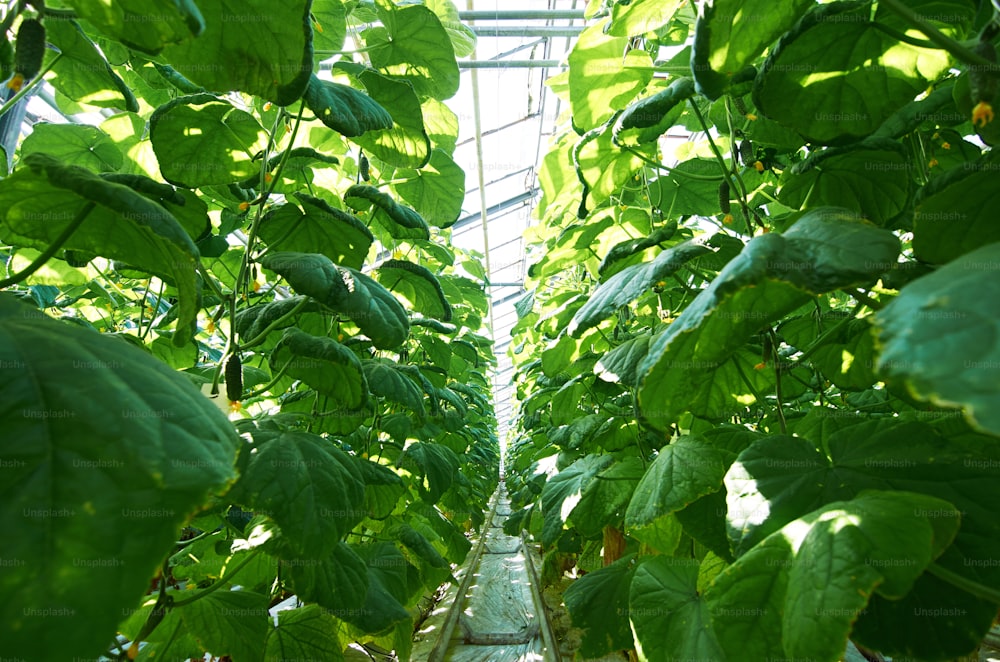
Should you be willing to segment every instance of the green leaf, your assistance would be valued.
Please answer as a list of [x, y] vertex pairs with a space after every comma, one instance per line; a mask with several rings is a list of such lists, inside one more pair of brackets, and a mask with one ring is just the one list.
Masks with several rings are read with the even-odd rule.
[[163, 55], [178, 72], [207, 89], [223, 93], [237, 90], [266, 99], [280, 106], [286, 106], [301, 98], [309, 82], [313, 64], [312, 27], [309, 18], [310, 0], [291, 0], [277, 4], [266, 0], [220, 0], [199, 5], [204, 17], [205, 31], [196, 39], [165, 47]]
[[223, 185], [239, 182], [258, 174], [260, 166], [252, 157], [266, 145], [266, 133], [253, 116], [210, 94], [197, 94], [177, 98], [157, 108], [150, 118], [150, 138], [164, 179], [173, 184], [190, 188], [209, 185]]
[[374, 217], [395, 239], [429, 239], [429, 229], [426, 221], [414, 209], [399, 204], [388, 194], [383, 192], [372, 186], [357, 184], [350, 187], [344, 194], [345, 203], [354, 209], [361, 210], [368, 209], [373, 203], [376, 208]]
[[461, 21], [459, 13], [452, 0], [425, 0], [425, 5], [437, 15], [450, 39], [453, 47], [455, 57], [460, 58], [466, 57], [474, 52], [477, 41], [476, 33]]
[[310, 78], [303, 100], [306, 105], [324, 125], [347, 137], [357, 137], [369, 131], [391, 129], [393, 125], [393, 117], [388, 111], [366, 94], [346, 85], [321, 80], [313, 74]]
[[570, 522], [579, 533], [586, 538], [595, 538], [600, 536], [605, 526], [620, 524], [633, 493], [643, 476], [645, 469], [638, 457], [629, 457], [612, 464], [595, 475], [595, 479], [588, 482], [570, 516]]
[[285, 366], [285, 374], [302, 381], [319, 392], [333, 399], [337, 405], [351, 409], [358, 409], [367, 403], [369, 386], [360, 360], [355, 353], [332, 338], [313, 336], [291, 326], [286, 330], [270, 354], [270, 364], [273, 372]]
[[[786, 525], [718, 575], [705, 596], [712, 608], [714, 625], [726, 654], [734, 656], [760, 652], [821, 660], [837, 660], [845, 648], [852, 625], [877, 587], [891, 595], [905, 593], [930, 562], [935, 531], [927, 513], [956, 512], [946, 501], [914, 493], [869, 491], [850, 501], [836, 501]], [[745, 635], [751, 626], [771, 635], [748, 645]], [[950, 518], [951, 536], [958, 529], [958, 517]], [[776, 641], [774, 635], [780, 629], [781, 641]]]
[[268, 633], [265, 654], [267, 660], [318, 659], [339, 662], [343, 659], [342, 647], [339, 641], [339, 625], [336, 619], [327, 613], [318, 605], [308, 605], [300, 608], [278, 612], [278, 625]]
[[701, 176], [718, 177], [715, 181], [693, 180], [680, 174], [657, 177], [650, 181], [650, 195], [652, 199], [659, 200], [659, 204], [665, 215], [672, 217], [691, 214], [710, 216], [719, 214], [718, 192], [719, 184], [722, 180], [718, 163], [708, 159], [696, 158], [682, 162], [671, 170]]
[[407, 491], [400, 476], [389, 468], [371, 461], [362, 459], [359, 464], [365, 488], [366, 507], [368, 511], [368, 516], [374, 519], [384, 519], [392, 513], [400, 497]]
[[356, 552], [368, 565], [369, 587], [364, 606], [360, 609], [347, 609], [340, 607], [331, 610], [337, 617], [370, 633], [382, 632], [394, 624], [409, 619], [409, 613], [404, 606], [408, 601], [407, 576], [410, 565], [395, 545], [388, 542], [380, 542], [370, 545], [352, 547]]
[[313, 0], [310, 7], [310, 13], [313, 19], [313, 42], [317, 61], [326, 59], [327, 55], [320, 54], [320, 51], [342, 51], [347, 32], [347, 19], [348, 9], [345, 5], [343, 0]]
[[394, 186], [399, 196], [413, 206], [418, 213], [430, 223], [441, 228], [448, 228], [457, 221], [461, 213], [464, 200], [466, 175], [463, 169], [454, 162], [450, 156], [437, 147], [432, 151], [429, 163], [419, 170], [407, 170], [397, 171], [395, 178], [406, 178]]
[[728, 87], [734, 75], [750, 64], [781, 35], [792, 27], [807, 10], [816, 4], [810, 0], [794, 0], [777, 12], [772, 11], [773, 6], [766, 0], [716, 0], [710, 4], [706, 4], [697, 19], [691, 57], [691, 66], [699, 93], [713, 100], [718, 99]]
[[123, 109], [132, 112], [139, 112], [139, 106], [132, 92], [115, 72], [95, 45], [75, 21], [50, 20], [46, 22], [46, 39], [59, 49], [61, 55], [54, 63], [46, 78], [58, 92], [89, 106]]
[[683, 4], [682, 0], [636, 0], [632, 2], [612, 5], [611, 21], [608, 27], [608, 33], [614, 36], [623, 37], [637, 36], [649, 32], [655, 32], [666, 26], [672, 19], [679, 6]]
[[625, 523], [628, 528], [646, 528], [661, 518], [683, 509], [701, 497], [718, 490], [727, 471], [729, 458], [727, 453], [696, 437], [684, 435], [663, 447], [636, 487], [625, 516]]
[[369, 229], [355, 216], [329, 205], [326, 201], [301, 193], [294, 193], [300, 206], [286, 204], [273, 208], [262, 218], [259, 231], [260, 237], [269, 245], [280, 251], [315, 252], [323, 254], [333, 262], [354, 269], [361, 269], [365, 262], [374, 238]]
[[268, 596], [244, 590], [235, 591], [217, 590], [179, 609], [183, 622], [192, 636], [207, 650], [218, 656], [228, 655], [236, 659], [252, 659], [257, 657], [264, 646], [271, 623], [268, 613]]
[[410, 409], [422, 417], [425, 413], [423, 401], [424, 395], [416, 383], [405, 374], [396, 363], [388, 360], [368, 359], [363, 364], [363, 370], [373, 395], [379, 396]]
[[20, 153], [22, 157], [31, 153], [40, 152], [59, 159], [65, 165], [72, 165], [98, 172], [116, 171], [122, 166], [123, 156], [110, 137], [96, 127], [72, 124], [61, 124], [39, 123], [32, 128], [32, 133], [23, 140]]
[[425, 267], [408, 261], [392, 259], [382, 263], [376, 270], [376, 279], [389, 290], [399, 295], [410, 304], [409, 308], [427, 317], [438, 319], [446, 322], [452, 320], [452, 309], [437, 278]]
[[572, 336], [580, 338], [586, 330], [592, 328], [611, 315], [619, 308], [633, 301], [650, 289], [653, 285], [671, 275], [692, 259], [711, 252], [713, 250], [702, 242], [689, 241], [663, 251], [651, 261], [631, 266], [621, 270], [599, 286], [590, 296], [585, 304], [575, 314], [568, 327], [568, 333]]
[[813, 7], [794, 28], [783, 36], [774, 47], [758, 73], [753, 92], [754, 103], [763, 114], [800, 133], [810, 142], [825, 144], [847, 143], [871, 134], [889, 117], [925, 89], [928, 83], [948, 69], [948, 54], [938, 49], [922, 49], [902, 42], [880, 30], [868, 18], [871, 9], [867, 2], [837, 2]]
[[290, 431], [279, 432], [256, 429], [252, 431], [254, 450], [239, 480], [230, 492], [233, 501], [267, 513], [280, 526], [284, 536], [296, 553], [314, 559], [320, 559], [331, 553], [344, 536], [367, 515], [364, 505], [364, 485], [354, 473], [355, 466], [353, 460], [329, 440], [306, 432]]
[[725, 657], [710, 623], [710, 612], [697, 587], [699, 568], [691, 559], [675, 559], [664, 555], [643, 559], [636, 569], [629, 588], [629, 615], [637, 640], [637, 648], [640, 658], [654, 662], [665, 662], [678, 659], [705, 660], [723, 660]]
[[450, 37], [437, 16], [431, 9], [421, 5], [398, 6], [385, 2], [375, 4], [383, 27], [373, 27], [362, 31], [361, 35], [368, 47], [372, 65], [390, 76], [404, 78], [410, 82], [417, 94], [443, 100], [453, 97], [459, 89], [459, 71]]
[[911, 184], [910, 161], [903, 155], [901, 144], [890, 141], [890, 149], [867, 148], [865, 143], [846, 149], [833, 148], [820, 152], [791, 168], [779, 193], [780, 202], [794, 209], [805, 209], [833, 205], [851, 209], [881, 227], [891, 226], [907, 207]]
[[154, 55], [160, 52], [166, 45], [178, 43], [200, 35], [205, 27], [204, 19], [195, 3], [188, 0], [178, 0], [153, 7], [143, 0], [123, 0], [112, 4], [96, 0], [69, 0], [68, 5], [74, 9], [78, 17], [85, 20], [106, 35], [135, 50]]
[[[0, 632], [6, 653], [17, 657], [55, 659], [104, 650], [125, 610], [134, 606], [149, 587], [149, 579], [173, 547], [182, 524], [217, 491], [223, 491], [236, 476], [234, 462], [239, 440], [225, 416], [180, 374], [126, 342], [50, 318], [6, 294], [0, 296], [0, 360], [11, 369], [0, 384], [0, 413], [6, 442], [0, 446], [0, 460], [5, 468], [0, 522], [11, 535], [4, 554], [18, 571], [0, 573], [0, 591], [12, 599], [3, 605]], [[53, 630], [51, 616], [61, 616], [60, 637], [45, 636]], [[105, 607], [94, 611], [95, 599]]]
[[609, 455], [586, 455], [548, 479], [543, 488], [540, 501], [544, 522], [542, 537], [542, 544], [547, 545], [553, 544], [562, 532], [564, 523], [568, 520], [582, 497], [584, 489], [602, 471], [612, 465], [614, 458]]
[[859, 220], [849, 211], [827, 206], [806, 212], [784, 235], [771, 233], [755, 237], [688, 306], [670, 326], [651, 341], [648, 354], [639, 369], [644, 375], [638, 396], [644, 415], [656, 428], [664, 429], [695, 401], [701, 389], [713, 381], [717, 367], [727, 360], [758, 330], [803, 304], [813, 295], [841, 288], [873, 278], [894, 263], [899, 251], [898, 239], [891, 233]]
[[161, 277], [178, 288], [179, 308], [174, 344], [181, 345], [187, 342], [199, 308], [199, 293], [195, 270], [199, 257], [197, 248], [176, 219], [162, 207], [126, 186], [108, 182], [82, 168], [63, 165], [51, 156], [35, 153], [23, 158], [21, 168], [0, 183], [0, 236], [5, 242], [45, 250], [90, 203], [95, 205], [81, 225], [64, 244], [65, 248], [122, 261]]
[[391, 293], [375, 281], [357, 270], [336, 265], [325, 256], [317, 254], [286, 252], [266, 254], [260, 261], [263, 266], [282, 275], [298, 293], [313, 297], [333, 310], [344, 313], [357, 324], [378, 349], [392, 349], [403, 343], [409, 333], [409, 324], [406, 311]]
[[640, 367], [648, 352], [649, 344], [653, 337], [648, 334], [644, 334], [627, 340], [617, 347], [603, 356], [595, 366], [594, 371], [602, 380], [619, 383], [632, 387], [638, 386], [641, 376]]
[[583, 639], [578, 652], [588, 658], [598, 658], [613, 651], [632, 647], [633, 639], [629, 624], [629, 587], [635, 572], [635, 554], [630, 554], [619, 559], [612, 564], [586, 574], [575, 581], [565, 590], [563, 597], [575, 627], [583, 629]]
[[392, 128], [379, 131], [370, 131], [351, 140], [367, 152], [389, 165], [401, 168], [421, 168], [429, 163], [432, 151], [431, 140], [425, 127], [420, 100], [409, 82], [390, 78], [369, 69], [364, 69], [356, 75], [373, 99], [389, 111], [393, 120]]
[[676, 79], [663, 89], [628, 106], [615, 122], [613, 130], [613, 142], [618, 145], [635, 143], [642, 144], [655, 141], [675, 124], [685, 107], [685, 101], [695, 94], [694, 82], [691, 78], [682, 77]]
[[408, 470], [422, 476], [422, 480], [417, 485], [423, 499], [430, 504], [437, 503], [455, 480], [459, 469], [459, 459], [455, 452], [444, 446], [436, 443], [411, 443], [397, 461], [397, 466]]
[[369, 583], [367, 565], [345, 542], [338, 542], [327, 555], [314, 558], [294, 558], [282, 560], [282, 565], [287, 567], [295, 592], [302, 600], [317, 604], [328, 609], [360, 609], [366, 600]]
[[625, 108], [652, 79], [652, 60], [645, 51], [633, 50], [626, 52], [624, 64], [621, 57], [627, 50], [628, 38], [608, 35], [603, 32], [610, 19], [603, 19], [581, 31], [569, 56], [569, 78], [570, 100], [574, 124], [582, 130], [589, 130], [602, 124], [618, 110]]
[[991, 434], [1000, 435], [1000, 410], [995, 405], [996, 369], [1000, 362], [1000, 344], [997, 339], [999, 318], [995, 309], [983, 303], [995, 300], [1000, 293], [1000, 281], [995, 276], [996, 265], [1000, 262], [1000, 243], [992, 243], [964, 255], [904, 287], [899, 296], [875, 316], [881, 352], [876, 370], [884, 378], [901, 381], [919, 398], [944, 406], [964, 406], [967, 417], [974, 426]]
[[1000, 229], [995, 221], [995, 211], [1000, 201], [996, 164], [990, 162], [978, 164], [967, 162], [928, 185], [920, 192], [916, 205], [913, 246], [915, 254], [921, 261], [940, 264], [953, 260], [984, 245], [1000, 241]]

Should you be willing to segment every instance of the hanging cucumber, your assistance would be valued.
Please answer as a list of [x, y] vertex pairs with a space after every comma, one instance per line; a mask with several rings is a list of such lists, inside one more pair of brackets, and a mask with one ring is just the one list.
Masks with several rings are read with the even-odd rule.
[[226, 363], [224, 370], [227, 399], [231, 402], [238, 402], [242, 400], [243, 384], [243, 376], [240, 356], [238, 350], [231, 355]]
[[17, 35], [14, 59], [14, 75], [8, 83], [8, 87], [16, 91], [20, 90], [24, 83], [34, 78], [41, 70], [46, 48], [46, 36], [45, 29], [41, 22], [36, 19], [27, 19], [21, 22]]

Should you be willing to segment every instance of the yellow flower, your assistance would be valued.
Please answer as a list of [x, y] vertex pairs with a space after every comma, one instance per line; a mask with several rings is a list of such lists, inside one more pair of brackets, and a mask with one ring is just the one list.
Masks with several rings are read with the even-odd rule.
[[733, 222], [733, 216], [730, 212], [723, 217], [722, 222], [726, 225], [731, 225]]
[[936, 166], [940, 164], [936, 158], [931, 158], [928, 164], [928, 168], [932, 168]]
[[16, 92], [20, 91], [24, 83], [24, 76], [19, 73], [15, 73], [13, 77], [8, 81], [7, 86], [10, 89]]
[[765, 168], [763, 163], [762, 162], [758, 160], [753, 163], [753, 166], [759, 174], [763, 172]]
[[314, 26], [317, 32], [322, 33], [323, 33], [323, 29], [321, 25], [318, 21], [314, 21]]
[[946, 142], [943, 142], [941, 145], [942, 149], [949, 150], [950, 150], [951, 147], [950, 143]]
[[754, 369], [759, 371], [766, 368], [766, 362], [762, 361], [754, 366]]
[[757, 115], [753, 113], [746, 113], [745, 116], [747, 120], [754, 121], [757, 119]]
[[214, 333], [215, 329], [215, 327], [214, 320], [210, 319], [209, 319], [206, 325], [206, 331], [210, 334]]
[[242, 212], [246, 212], [250, 207], [250, 203], [246, 201], [240, 202], [239, 209]]
[[992, 121], [994, 117], [994, 112], [991, 104], [985, 101], [980, 101], [973, 110], [972, 115], [972, 122], [976, 127], [984, 126]]

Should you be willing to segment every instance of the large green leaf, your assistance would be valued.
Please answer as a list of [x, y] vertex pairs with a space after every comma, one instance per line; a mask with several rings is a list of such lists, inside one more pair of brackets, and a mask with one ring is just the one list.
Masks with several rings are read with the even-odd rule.
[[395, 623], [407, 620], [410, 616], [404, 606], [408, 601], [409, 595], [407, 575], [412, 568], [398, 548], [390, 542], [378, 542], [374, 544], [351, 547], [367, 564], [369, 580], [369, 586], [363, 607], [359, 609], [352, 609], [339, 606], [331, 610], [337, 617], [370, 633], [382, 632]]
[[159, 107], [150, 118], [150, 137], [163, 177], [170, 183], [191, 188], [209, 185], [231, 184], [245, 180], [258, 174], [261, 165], [252, 158], [266, 145], [266, 134], [256, 119], [250, 114], [211, 94], [196, 94], [175, 99]]
[[374, 205], [374, 217], [395, 239], [429, 239], [429, 227], [423, 217], [411, 208], [398, 203], [388, 194], [372, 186], [361, 184], [357, 184], [350, 187], [344, 194], [345, 203], [357, 210], [365, 210]]
[[612, 464], [595, 475], [595, 479], [588, 482], [582, 491], [580, 499], [575, 506], [570, 516], [570, 522], [581, 535], [587, 538], [595, 538], [600, 536], [604, 527], [610, 525], [619, 526], [635, 489], [643, 475], [645, 469], [638, 457], [628, 457]]
[[388, 360], [369, 359], [364, 362], [362, 367], [373, 395], [379, 396], [408, 408], [422, 417], [425, 413], [423, 401], [424, 395], [416, 383], [405, 374], [396, 363]]
[[636, 569], [629, 588], [629, 615], [636, 637], [640, 659], [656, 662], [665, 662], [679, 659], [702, 660], [721, 660], [725, 659], [710, 622], [710, 612], [697, 587], [699, 567], [688, 559], [676, 559], [665, 556], [657, 556], [643, 560]]
[[126, 186], [109, 182], [82, 168], [62, 165], [57, 159], [36, 152], [21, 159], [24, 166], [0, 183], [0, 236], [5, 242], [45, 250], [89, 204], [94, 206], [80, 226], [64, 243], [65, 248], [122, 261], [158, 276], [177, 287], [179, 295], [177, 331], [174, 335], [175, 344], [182, 345], [188, 341], [199, 307], [200, 295], [195, 272], [199, 257], [198, 250], [187, 233], [166, 209]]
[[317, 604], [328, 609], [346, 608], [355, 609], [361, 608], [366, 599], [369, 583], [367, 567], [365, 563], [349, 545], [339, 541], [327, 555], [314, 558], [294, 558], [282, 560], [282, 565], [287, 568], [296, 593], [302, 600]]
[[296, 327], [287, 328], [270, 355], [271, 368], [274, 372], [284, 367], [286, 374], [305, 383], [319, 392], [332, 398], [336, 405], [350, 409], [360, 408], [367, 402], [369, 385], [360, 360], [355, 353], [332, 338], [309, 335]]
[[[0, 384], [0, 415], [5, 431], [0, 447], [0, 464], [5, 468], [0, 483], [0, 521], [10, 536], [3, 555], [13, 564], [0, 575], [0, 591], [10, 598], [2, 607], [2, 636], [5, 653], [25, 659], [66, 659], [75, 655], [96, 655], [105, 649], [124, 610], [133, 607], [149, 587], [149, 579], [172, 547], [187, 516], [237, 477], [233, 466], [239, 440], [225, 416], [184, 377], [125, 341], [51, 320], [45, 313], [0, 294], [0, 361], [10, 368]], [[53, 617], [59, 617], [59, 637], [51, 637]], [[104, 607], [95, 611], [95, 599]]]
[[653, 339], [640, 369], [644, 375], [638, 397], [644, 415], [653, 426], [664, 429], [694, 401], [705, 395], [699, 392], [715, 379], [714, 370], [744, 344], [753, 333], [808, 301], [812, 294], [822, 293], [874, 278], [895, 262], [899, 249], [898, 239], [891, 233], [861, 221], [849, 210], [827, 207], [808, 211], [783, 235], [772, 233], [756, 237], [719, 274], [666, 330]]
[[154, 7], [144, 0], [125, 0], [109, 3], [98, 0], [70, 0], [67, 4], [73, 8], [79, 17], [87, 21], [106, 35], [115, 39], [132, 49], [151, 54], [157, 54], [167, 45], [181, 42], [200, 35], [206, 26], [196, 3], [189, 0], [174, 0]]
[[1000, 241], [1000, 227], [995, 221], [995, 212], [1000, 201], [997, 164], [992, 162], [973, 164], [967, 162], [921, 190], [916, 203], [913, 246], [915, 253], [921, 261], [942, 264], [989, 243]]
[[683, 4], [683, 0], [635, 0], [628, 3], [621, 3], [613, 5], [611, 19], [608, 29], [609, 34], [614, 36], [625, 37], [637, 36], [649, 32], [657, 31], [666, 26], [674, 15], [678, 8]]
[[344, 313], [370, 338], [375, 346], [381, 349], [391, 349], [399, 346], [407, 337], [409, 330], [409, 321], [405, 310], [391, 293], [371, 278], [354, 269], [336, 265], [323, 255], [308, 253], [278, 252], [265, 255], [260, 261], [263, 266], [282, 275], [297, 292], [314, 298], [336, 311]]
[[635, 556], [630, 554], [619, 559], [612, 564], [589, 573], [578, 579], [566, 589], [563, 597], [574, 625], [584, 630], [579, 652], [587, 658], [598, 658], [616, 650], [629, 648], [634, 644], [629, 624], [629, 587], [635, 572]]
[[[905, 594], [933, 559], [938, 544], [937, 535], [947, 540], [958, 528], [958, 513], [951, 504], [936, 498], [907, 492], [869, 491], [852, 500], [834, 502], [786, 525], [722, 572], [705, 593], [722, 649], [735, 658], [756, 651], [772, 656], [837, 661], [844, 652], [851, 627], [875, 590], [898, 597]], [[753, 626], [770, 635], [749, 645], [744, 634]], [[934, 513], [951, 513], [953, 517], [939, 517]], [[773, 636], [780, 630], [780, 642]]]
[[608, 23], [607, 18], [585, 28], [578, 37], [569, 56], [569, 77], [570, 101], [575, 125], [585, 131], [599, 126], [611, 117], [615, 111], [625, 108], [652, 79], [652, 62], [647, 52], [636, 50], [628, 51], [623, 61], [623, 53], [627, 52], [628, 38], [608, 35], [604, 31]]
[[364, 30], [361, 35], [366, 43], [373, 66], [391, 76], [406, 78], [419, 95], [433, 97], [441, 100], [451, 98], [459, 90], [459, 72], [450, 38], [437, 15], [430, 9], [421, 5], [397, 6], [387, 2], [380, 2], [375, 5], [383, 27], [374, 27]]
[[22, 158], [29, 153], [40, 152], [59, 159], [64, 165], [78, 166], [96, 172], [115, 172], [123, 165], [123, 155], [109, 136], [96, 127], [73, 124], [62, 124], [40, 123], [32, 127], [32, 133], [22, 141], [20, 153]]
[[368, 131], [390, 129], [393, 125], [392, 114], [366, 94], [349, 86], [322, 80], [312, 74], [303, 101], [322, 123], [345, 136], [358, 137]]
[[450, 39], [454, 50], [455, 57], [460, 58], [469, 56], [475, 49], [477, 38], [475, 32], [467, 25], [461, 21], [459, 13], [452, 0], [425, 0], [425, 5], [434, 11]]
[[429, 163], [419, 170], [403, 170], [396, 173], [396, 178], [406, 178], [395, 185], [395, 191], [431, 224], [444, 228], [449, 227], [458, 220], [465, 197], [465, 186], [466, 176], [464, 170], [452, 160], [448, 153], [436, 147], [431, 154]]
[[443, 445], [432, 443], [419, 442], [408, 445], [396, 464], [422, 477], [418, 484], [418, 488], [424, 500], [430, 504], [437, 503], [455, 480], [459, 470], [460, 461], [455, 452]]
[[230, 492], [233, 501], [264, 512], [280, 526], [285, 539], [296, 553], [318, 561], [330, 554], [345, 535], [367, 515], [364, 505], [364, 485], [356, 475], [354, 461], [329, 440], [307, 432], [291, 431], [279, 432], [259, 429], [252, 429], [254, 450], [239, 480]]
[[222, 93], [237, 90], [261, 97], [281, 106], [291, 104], [302, 96], [309, 82], [313, 64], [312, 27], [309, 18], [311, 0], [291, 0], [277, 4], [266, 0], [218, 0], [198, 5], [204, 17], [205, 30], [198, 38], [166, 47], [162, 54], [178, 72], [207, 89]]
[[319, 252], [335, 263], [355, 269], [361, 269], [365, 262], [374, 237], [368, 228], [355, 216], [329, 205], [326, 201], [301, 193], [295, 193], [300, 206], [288, 204], [272, 208], [261, 220], [259, 232], [261, 238], [271, 246], [280, 251]]
[[635, 489], [626, 513], [625, 522], [627, 527], [640, 529], [649, 527], [657, 520], [686, 507], [701, 497], [719, 490], [732, 456], [702, 439], [691, 436], [682, 436], [662, 448]]
[[878, 339], [881, 349], [876, 372], [888, 379], [902, 381], [917, 396], [945, 406], [963, 406], [970, 421], [979, 428], [995, 435], [1000, 435], [1000, 410], [996, 406], [996, 374], [1000, 361], [1000, 317], [995, 307], [984, 303], [997, 300], [1000, 295], [1000, 282], [995, 273], [1000, 260], [1000, 243], [992, 243], [964, 255], [904, 287], [899, 296], [877, 315]]
[[602, 471], [612, 465], [614, 458], [609, 455], [586, 455], [548, 479], [543, 488], [540, 501], [544, 520], [542, 539], [543, 544], [552, 545], [563, 531], [564, 523], [568, 520], [581, 499], [584, 489]]
[[383, 263], [376, 269], [376, 279], [390, 291], [398, 294], [410, 304], [409, 308], [427, 317], [449, 322], [452, 317], [452, 309], [437, 278], [425, 267], [408, 261], [392, 259]]
[[754, 103], [765, 115], [798, 132], [811, 142], [830, 144], [850, 142], [873, 133], [886, 119], [924, 90], [928, 82], [947, 70], [950, 59], [945, 51], [919, 48], [890, 36], [869, 21], [870, 3], [849, 1], [815, 6], [796, 26], [778, 41], [760, 70], [754, 88]]
[[[855, 419], [833, 431], [826, 440], [828, 458], [807, 439], [778, 436], [761, 439], [742, 452], [726, 476], [729, 533], [739, 554], [792, 520], [832, 501], [849, 499], [866, 489], [889, 490], [895, 489], [931, 495], [949, 502], [962, 511], [962, 527], [954, 541], [942, 534], [937, 536], [935, 556], [951, 543], [938, 562], [952, 572], [985, 585], [995, 585], [1000, 578], [1000, 568], [988, 561], [996, 555], [988, 541], [1000, 534], [1000, 526], [988, 505], [1000, 497], [997, 479], [1000, 469], [988, 461], [997, 451], [997, 446], [978, 439], [981, 450], [945, 439], [924, 423], [889, 425], [884, 421]], [[953, 623], [958, 637], [965, 620], [957, 618]], [[929, 520], [935, 525], [943, 522], [943, 516]], [[968, 610], [974, 613], [976, 605], [968, 604]]]
[[269, 596], [245, 590], [233, 591], [214, 591], [182, 608], [180, 612], [187, 631], [207, 650], [218, 656], [226, 655], [236, 659], [250, 659], [258, 657], [272, 624], [267, 614]]
[[585, 304], [575, 314], [568, 327], [568, 334], [579, 338], [587, 330], [595, 326], [615, 312], [618, 308], [631, 302], [647, 291], [655, 284], [674, 273], [689, 261], [713, 250], [702, 242], [692, 241], [680, 244], [663, 251], [651, 261], [631, 266], [621, 270], [599, 286], [590, 296]]
[[338, 621], [321, 607], [314, 604], [291, 610], [279, 611], [277, 625], [268, 634], [265, 651], [266, 659], [278, 659], [282, 660], [297, 659], [319, 659], [335, 662], [343, 661], [343, 651], [338, 636], [340, 627]]
[[867, 141], [856, 148], [839, 149], [833, 148], [820, 152], [791, 168], [780, 191], [779, 201], [794, 209], [805, 209], [833, 205], [851, 209], [879, 226], [888, 227], [906, 209], [911, 185], [910, 164], [903, 152], [901, 144], [890, 141], [883, 147], [868, 146]]
[[431, 140], [425, 127], [421, 103], [411, 84], [404, 80], [395, 80], [370, 69], [347, 69], [359, 79], [374, 100], [389, 111], [393, 120], [392, 128], [368, 132], [351, 140], [387, 164], [402, 168], [421, 168], [428, 164], [432, 151]]
[[96, 46], [75, 21], [52, 20], [46, 22], [46, 38], [59, 49], [61, 54], [46, 77], [53, 87], [67, 97], [79, 103], [102, 108], [115, 108], [139, 113], [139, 105], [134, 95], [112, 68]]

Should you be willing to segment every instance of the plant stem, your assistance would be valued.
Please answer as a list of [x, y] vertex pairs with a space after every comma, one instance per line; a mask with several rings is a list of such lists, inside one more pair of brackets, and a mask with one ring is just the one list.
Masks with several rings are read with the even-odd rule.
[[956, 573], [941, 566], [936, 563], [931, 563], [927, 568], [927, 572], [932, 575], [979, 598], [995, 603], [1000, 603], [1000, 590], [990, 587], [981, 584]]
[[[695, 100], [691, 97], [688, 101], [702, 128], [709, 143], [711, 149], [723, 172], [723, 177], [727, 182], [732, 190], [739, 190], [734, 184], [729, 168], [726, 164], [725, 160], [711, 135], [708, 125]], [[746, 223], [748, 236], [753, 236], [753, 228], [749, 214], [747, 214]]]
[[27, 84], [22, 86], [20, 90], [3, 105], [0, 109], [0, 118], [14, 107], [16, 103], [28, 94], [43, 80], [43, 76], [50, 70], [62, 56], [60, 52], [46, 67]]
[[24, 269], [20, 272], [0, 281], [0, 290], [18, 283], [29, 277], [41, 268], [65, 243], [69, 238], [80, 226], [96, 205], [96, 203], [88, 202], [57, 238]]
[[227, 572], [214, 583], [205, 589], [190, 597], [180, 600], [173, 601], [172, 606], [176, 608], [190, 604], [206, 596], [231, 582], [233, 576], [243, 569], [247, 565], [261, 552], [259, 548], [250, 552], [245, 559], [238, 564], [231, 572]]
[[993, 74], [1000, 74], [1000, 65], [990, 61], [967, 48], [941, 32], [924, 18], [905, 5], [901, 0], [879, 0], [879, 5], [894, 13], [919, 30], [934, 44], [949, 52], [957, 59], [967, 64], [978, 66]]

